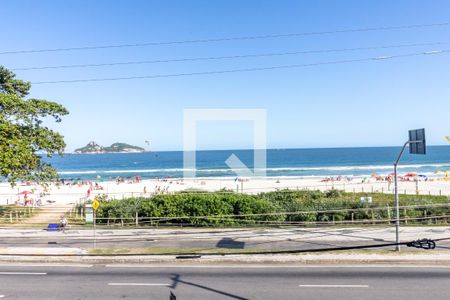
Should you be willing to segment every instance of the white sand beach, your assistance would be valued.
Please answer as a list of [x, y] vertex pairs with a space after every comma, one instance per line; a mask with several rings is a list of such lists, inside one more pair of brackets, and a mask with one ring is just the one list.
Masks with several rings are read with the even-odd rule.
[[[118, 199], [135, 196], [149, 196], [156, 193], [168, 193], [192, 189], [208, 191], [216, 191], [224, 189], [253, 194], [283, 189], [328, 190], [333, 189], [344, 190], [348, 192], [372, 192], [393, 193], [393, 183], [377, 180], [373, 177], [369, 178], [356, 177], [331, 180], [318, 177], [299, 178], [291, 177], [253, 178], [236, 180], [232, 178], [212, 177], [208, 178], [178, 179], [174, 178], [142, 180], [138, 182], [127, 181], [119, 183], [112, 181], [97, 182], [78, 184], [67, 183], [63, 185], [50, 184], [47, 188], [38, 185], [18, 184], [13, 188], [6, 182], [0, 184], [0, 205], [20, 203], [24, 205], [24, 198], [33, 200], [33, 204], [39, 201], [42, 206], [71, 204], [88, 199], [93, 199], [94, 195], [106, 194], [111, 198]], [[450, 180], [445, 180], [430, 179], [426, 181], [399, 181], [399, 191], [403, 194], [442, 195], [450, 196]], [[32, 192], [25, 197], [24, 193]]]

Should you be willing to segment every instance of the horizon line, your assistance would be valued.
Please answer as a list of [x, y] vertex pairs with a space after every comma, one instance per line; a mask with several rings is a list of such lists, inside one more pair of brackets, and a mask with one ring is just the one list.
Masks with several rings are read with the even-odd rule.
[[[224, 149], [197, 149], [194, 151], [244, 151], [267, 150], [303, 150], [326, 149], [339, 149], [372, 148], [401, 148], [401, 145], [396, 146], [388, 145], [386, 146], [345, 146], [323, 147], [292, 147], [282, 148], [278, 147], [261, 149], [246, 148]], [[64, 154], [74, 154], [78, 155], [87, 154], [131, 154], [135, 153], [168, 152], [185, 152], [182, 149], [178, 150], [154, 150], [154, 151], [145, 149], [147, 151], [139, 152], [122, 152], [100, 153], [75, 153], [74, 150], [70, 152], [64, 152]], [[427, 145], [427, 147], [450, 147], [450, 145], [444, 144], [434, 144], [430, 145]]]

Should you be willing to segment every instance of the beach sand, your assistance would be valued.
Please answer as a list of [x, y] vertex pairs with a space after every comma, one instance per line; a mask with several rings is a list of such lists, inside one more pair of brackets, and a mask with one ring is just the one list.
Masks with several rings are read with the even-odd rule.
[[[111, 198], [121, 199], [126, 197], [149, 196], [155, 193], [167, 193], [192, 189], [208, 191], [216, 191], [224, 189], [253, 194], [283, 189], [303, 190], [328, 190], [333, 189], [344, 190], [348, 192], [374, 192], [393, 193], [394, 184], [386, 181], [378, 181], [374, 178], [362, 178], [354, 177], [349, 181], [345, 179], [325, 182], [323, 178], [315, 177], [302, 178], [288, 177], [258, 178], [236, 180], [232, 178], [214, 177], [207, 178], [181, 179], [170, 178], [162, 180], [152, 179], [131, 183], [127, 182], [117, 183], [113, 181], [98, 182], [99, 189], [93, 188], [88, 197], [89, 184], [81, 185], [60, 185], [50, 184], [46, 191], [42, 186], [34, 185], [18, 184], [12, 189], [8, 183], [0, 183], [0, 205], [15, 203], [19, 199], [23, 200], [24, 196], [19, 196], [19, 192], [28, 191], [34, 192], [26, 197], [36, 200], [41, 199], [42, 206], [63, 205], [74, 204], [87, 199], [93, 199], [94, 195], [107, 194]], [[416, 181], [399, 181], [399, 193], [404, 194], [414, 194], [418, 191], [421, 195], [441, 195], [450, 196], [450, 181], [438, 180]]]

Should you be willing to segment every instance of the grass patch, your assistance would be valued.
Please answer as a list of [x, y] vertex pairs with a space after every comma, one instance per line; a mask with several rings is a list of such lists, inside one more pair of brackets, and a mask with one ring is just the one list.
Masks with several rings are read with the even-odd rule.
[[120, 254], [171, 254], [194, 253], [225, 253], [223, 254], [232, 253], [239, 253], [243, 252], [247, 253], [251, 253], [263, 251], [269, 251], [271, 250], [254, 248], [248, 249], [241, 249], [219, 248], [185, 248], [163, 247], [149, 247], [147, 248], [113, 248], [115, 249], [108, 248], [104, 248], [90, 249], [88, 254], [103, 254], [107, 255]]
[[[159, 255], [163, 254], [172, 255], [177, 255], [185, 253], [195, 253], [199, 254], [214, 253], [222, 254], [243, 253], [251, 254], [256, 252], [267, 251], [278, 251], [282, 249], [273, 250], [255, 248], [247, 249], [210, 248], [212, 249], [198, 248], [185, 248], [153, 247], [151, 248], [116, 248], [112, 249], [108, 248], [89, 249], [89, 254], [111, 255], [118, 254], [132, 254], [141, 255], [152, 254]], [[399, 252], [392, 249], [366, 249], [337, 251], [317, 252], [308, 252], [289, 254], [286, 255], [296, 255], [300, 256], [311, 255], [331, 255], [329, 254], [346, 256], [357, 255], [393, 255], [398, 256], [423, 254], [427, 255], [448, 254], [448, 251], [442, 250], [422, 250], [418, 249], [416, 250], [404, 248]]]

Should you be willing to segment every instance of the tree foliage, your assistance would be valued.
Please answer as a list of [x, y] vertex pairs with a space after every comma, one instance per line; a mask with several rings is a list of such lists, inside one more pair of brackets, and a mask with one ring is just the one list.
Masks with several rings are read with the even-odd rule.
[[7, 178], [12, 185], [18, 180], [32, 180], [43, 182], [55, 179], [58, 175], [52, 166], [42, 161], [41, 153], [51, 157], [54, 153], [62, 154], [65, 147], [63, 136], [44, 125], [44, 120], [53, 119], [56, 123], [61, 122], [61, 117], [68, 114], [66, 108], [55, 102], [42, 99], [30, 98], [26, 99], [31, 87], [30, 83], [15, 78], [15, 74], [0, 65], [0, 176]]

